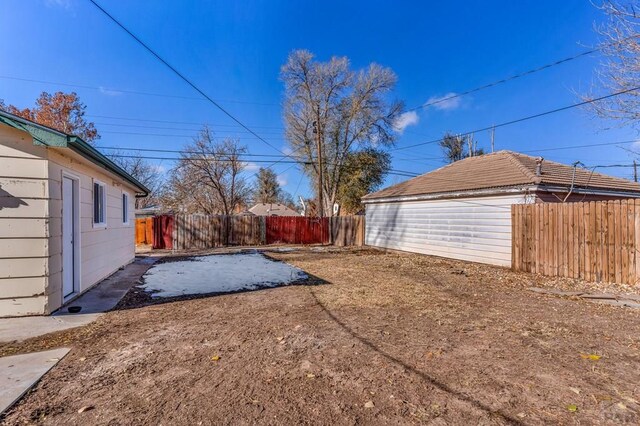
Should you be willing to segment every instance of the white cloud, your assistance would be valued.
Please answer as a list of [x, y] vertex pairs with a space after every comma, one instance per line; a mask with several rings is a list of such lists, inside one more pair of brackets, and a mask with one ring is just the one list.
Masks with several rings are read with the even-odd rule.
[[454, 110], [458, 108], [462, 105], [462, 98], [458, 96], [455, 92], [451, 92], [441, 96], [435, 96], [430, 98], [426, 101], [424, 105], [434, 108], [439, 110], [446, 111]]
[[105, 95], [110, 96], [118, 96], [122, 95], [122, 92], [114, 90], [108, 89], [102, 86], [100, 86], [99, 89], [100, 92]]
[[286, 174], [282, 174], [277, 176], [277, 180], [278, 184], [282, 187], [286, 186], [288, 183], [288, 178]]
[[259, 170], [260, 166], [260, 165], [257, 164], [252, 162], [246, 162], [245, 165], [245, 171], [248, 172], [256, 172]]
[[163, 174], [167, 171], [167, 168], [164, 166], [160, 164], [155, 164], [151, 165], [151, 167], [154, 171], [158, 173]]
[[70, 9], [72, 4], [72, 0], [44, 0], [45, 5], [48, 7], [60, 7], [66, 9]]
[[402, 114], [397, 118], [394, 124], [394, 128], [398, 133], [402, 134], [406, 128], [412, 125], [416, 125], [419, 121], [419, 117], [416, 111], [410, 111]]

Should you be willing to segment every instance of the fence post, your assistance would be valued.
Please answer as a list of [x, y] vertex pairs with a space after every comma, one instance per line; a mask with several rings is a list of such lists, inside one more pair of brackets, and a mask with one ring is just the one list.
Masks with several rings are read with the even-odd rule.
[[516, 246], [519, 240], [517, 233], [518, 231], [516, 214], [516, 210], [518, 206], [516, 203], [511, 206], [511, 229], [512, 233], [511, 256], [511, 266], [512, 270], [517, 271], [518, 269], [516, 259], [516, 253], [517, 251]]
[[634, 270], [633, 279], [629, 284], [637, 285], [640, 278], [640, 257], [638, 254], [638, 250], [640, 250], [640, 199], [635, 199], [634, 202], [635, 207], [634, 212], [634, 221], [635, 233], [632, 250], [633, 250], [634, 256], [635, 265]]

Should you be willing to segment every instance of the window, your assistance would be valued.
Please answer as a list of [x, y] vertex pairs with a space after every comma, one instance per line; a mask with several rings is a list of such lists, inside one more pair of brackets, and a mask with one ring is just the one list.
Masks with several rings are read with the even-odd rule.
[[93, 219], [94, 225], [106, 226], [106, 194], [105, 185], [99, 182], [94, 181], [93, 188]]
[[122, 220], [123, 224], [127, 224], [129, 223], [128, 210], [128, 201], [129, 203], [128, 197], [129, 199], [128, 194], [124, 193], [122, 195]]

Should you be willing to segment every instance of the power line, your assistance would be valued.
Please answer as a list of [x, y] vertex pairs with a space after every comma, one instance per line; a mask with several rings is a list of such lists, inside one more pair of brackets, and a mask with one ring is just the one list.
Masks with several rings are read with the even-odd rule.
[[[4, 79], [18, 81], [45, 84], [75, 88], [95, 90], [105, 93], [106, 92], [129, 94], [177, 99], [194, 100], [203, 101], [206, 100], [198, 97], [166, 94], [113, 88], [100, 86], [95, 86], [57, 82], [43, 80], [22, 78], [13, 76], [0, 75], [0, 79]], [[218, 99], [217, 102], [244, 104], [271, 106], [276, 106], [279, 104], [269, 103], [265, 103], [249, 101], [243, 101], [224, 99]]]
[[[605, 47], [620, 43], [620, 41], [615, 41], [598, 47], [543, 65], [514, 75], [462, 92], [441, 98], [410, 109], [405, 112], [407, 112], [425, 108], [430, 106], [473, 93], [505, 83], [525, 76], [530, 75], [561, 64], [583, 57], [601, 50]], [[639, 36], [635, 35], [626, 38], [622, 41], [637, 37]]]
[[[200, 129], [187, 128], [179, 127], [152, 126], [142, 125], [127, 124], [111, 123], [106, 123], [96, 122], [92, 124], [94, 124], [97, 126], [108, 126], [119, 127], [136, 128], [147, 129], [170, 130], [186, 131], [195, 132], [202, 130]], [[222, 129], [224, 130], [215, 129], [215, 126], [209, 126], [213, 133], [249, 133], [244, 130], [236, 130]], [[263, 134], [278, 135], [282, 135], [282, 132], [262, 132]]]
[[295, 202], [296, 197], [298, 197], [299, 193], [299, 189], [301, 185], [302, 181], [304, 177], [304, 174], [301, 173], [301, 175], [295, 190], [294, 193], [293, 198]]
[[[529, 150], [518, 150], [518, 152], [523, 153], [534, 153], [554, 151], [575, 149], [595, 147], [604, 146], [612, 146], [617, 145], [637, 143], [639, 140], [628, 140], [624, 141], [619, 141], [609, 142], [595, 143], [572, 145], [549, 148], [545, 148]], [[395, 157], [394, 160], [401, 161], [414, 162], [418, 162], [418, 163], [422, 160], [442, 160], [442, 156], [438, 157], [421, 157], [409, 158]]]
[[[563, 111], [582, 106], [627, 93], [639, 90], [640, 86], [638, 86], [592, 99], [566, 106], [528, 116], [489, 126], [459, 134], [459, 136], [466, 136], [477, 132], [481, 132], [518, 123]], [[388, 150], [390, 151], [395, 151], [408, 149], [416, 147], [440, 142], [444, 138], [439, 138], [429, 141], [415, 144], [403, 147], [399, 147]]]
[[609, 142], [577, 145], [556, 147], [552, 148], [547, 148], [532, 150], [525, 150], [519, 152], [526, 153], [531, 153], [552, 151], [572, 149], [581, 148], [593, 147], [602, 146], [606, 146], [622, 144], [635, 143], [639, 140], [629, 140], [627, 141]]
[[[200, 154], [196, 151], [170, 149], [148, 148], [119, 147], [109, 146], [96, 146], [97, 149], [106, 150], [123, 151], [146, 152], [168, 153], [187, 154]], [[531, 153], [546, 151], [552, 151], [566, 149], [571, 149], [587, 147], [614, 145], [625, 143], [635, 143], [634, 139], [629, 141], [624, 141], [588, 144], [567, 146], [544, 149], [520, 151], [524, 153], [529, 152]], [[242, 157], [269, 158], [283, 158], [278, 154], [256, 154], [244, 153]], [[402, 170], [394, 170], [394, 174], [401, 176], [404, 175], [407, 177], [415, 177], [421, 174]], [[287, 164], [292, 163], [296, 164], [301, 162], [307, 164], [311, 163], [298, 157], [290, 157], [298, 160], [294, 162], [287, 162]], [[604, 165], [599, 167], [614, 167], [617, 165]], [[631, 165], [620, 165], [620, 167], [633, 167], [632, 163]], [[171, 158], [154, 158], [152, 159], [158, 159], [175, 160]], [[139, 158], [141, 156], [133, 155], [129, 157]], [[440, 157], [430, 157], [429, 158], [437, 159]], [[113, 154], [108, 155], [115, 156]]]
[[[235, 160], [222, 158], [193, 157], [166, 157], [154, 156], [142, 155], [120, 154], [108, 154], [109, 157], [122, 158], [137, 158], [155, 160], [166, 160], [177, 161], [181, 160], [206, 161], [210, 161], [229, 162], [238, 161], [245, 162], [244, 160], [240, 159]], [[253, 163], [270, 163], [272, 160], [249, 160]], [[287, 160], [285, 161], [281, 161], [281, 163], [292, 164], [299, 164], [299, 161], [291, 160]], [[245, 154], [237, 154], [241, 156]], [[196, 154], [195, 151], [191, 153]]]
[[[114, 134], [125, 135], [148, 136], [163, 137], [186, 138], [193, 138], [195, 134], [171, 134], [157, 133], [135, 132], [109, 131], [99, 131], [100, 134]], [[255, 139], [259, 139], [262, 141], [268, 140], [250, 135], [252, 136], [246, 136], [242, 136], [241, 138]], [[274, 141], [283, 141], [280, 139], [267, 139]], [[281, 153], [286, 157], [289, 155]], [[278, 152], [282, 152], [279, 149]]]
[[101, 11], [111, 20], [129, 35], [149, 52], [191, 87], [218, 109], [235, 122], [246, 130], [248, 131], [261, 141], [272, 148], [286, 156], [286, 154], [263, 138], [229, 112], [197, 86], [146, 44], [103, 8], [94, 0], [89, 0], [93, 5]]
[[[162, 160], [177, 161], [181, 160], [202, 161], [208, 161], [231, 162], [236, 161], [247, 162], [246, 160], [240, 159], [237, 160], [221, 158], [193, 157], [188, 157], [184, 156], [180, 157], [167, 157], [143, 155], [115, 154], [109, 154], [109, 157], [122, 158], [128, 158], [156, 160]], [[293, 165], [282, 172], [280, 174], [285, 172], [299, 164], [312, 164], [308, 161], [284, 160], [282, 159], [276, 163], [289, 164]], [[419, 175], [414, 173], [400, 170], [391, 169], [388, 173], [408, 177], [416, 177]], [[251, 163], [271, 163], [271, 160], [250, 160]], [[188, 153], [196, 153], [194, 152], [185, 152]], [[238, 154], [241, 156], [244, 154]]]
[[474, 88], [463, 92], [443, 97], [413, 108], [406, 110], [406, 112], [414, 111], [438, 104], [483, 90], [529, 75], [533, 74], [558, 65], [583, 57], [601, 50], [601, 46], [569, 57], [567, 57], [526, 71]]
[[[125, 158], [138, 158], [158, 160], [178, 161], [182, 159], [205, 161], [217, 161], [228, 162], [233, 160], [218, 159], [214, 158], [206, 158], [172, 157], [146, 156], [114, 154], [110, 157]], [[305, 161], [293, 161], [282, 158], [274, 163], [266, 160], [250, 160], [253, 164], [272, 163], [264, 167], [268, 168], [278, 163], [291, 164], [291, 165], [278, 174], [284, 173], [299, 164], [310, 164], [313, 162]], [[591, 174], [589, 181], [596, 168], [632, 168], [635, 164], [603, 164], [601, 165], [590, 166], [586, 169], [591, 169]], [[409, 178], [413, 178], [421, 176], [421, 174], [417, 174], [409, 171], [394, 169], [390, 169], [386, 174]], [[454, 179], [429, 176], [429, 179], [446, 182], [458, 182], [467, 184], [469, 180], [458, 180]], [[458, 202], [470, 204], [483, 205], [485, 204], [470, 202], [460, 201]], [[181, 151], [184, 153], [195, 153], [190, 151]], [[135, 148], [125, 148], [128, 150], [135, 150]], [[255, 172], [252, 176], [255, 176], [259, 173]], [[246, 160], [240, 159], [240, 161], [249, 162]], [[335, 165], [335, 163], [327, 163], [330, 165]], [[153, 151], [160, 151], [158, 150], [150, 150]]]
[[[120, 147], [112, 146], [95, 146], [96, 149], [106, 150], [123, 151], [146, 152], [189, 154], [203, 154], [198, 151], [188, 150], [149, 148]], [[613, 145], [625, 143], [635, 143], [634, 139], [629, 141], [624, 141], [590, 144], [568, 146], [544, 149], [520, 151], [521, 153], [532, 152], [551, 151], [563, 149], [567, 149], [587, 147]], [[244, 157], [269, 158], [282, 158], [282, 156], [275, 154], [256, 154], [246, 153], [240, 155]], [[597, 167], [632, 167], [634, 164], [611, 164], [609, 165], [597, 165]], [[301, 163], [310, 164], [312, 161], [305, 161], [299, 157], [293, 157], [293, 152], [290, 157], [298, 161], [294, 163]], [[409, 171], [399, 170], [395, 169], [396, 172], [408, 174], [414, 176], [418, 176], [422, 174]], [[142, 158], [147, 158], [143, 156], [133, 155], [129, 157]], [[113, 154], [107, 154], [111, 156], [120, 156]], [[164, 158], [163, 159], [171, 160], [174, 158]], [[430, 157], [436, 159], [440, 157]], [[335, 163], [328, 163], [332, 165]]]
[[[139, 148], [135, 148], [127, 147], [123, 148], [119, 147], [103, 146], [96, 146], [95, 149], [106, 149], [120, 151], [152, 152], [168, 153], [193, 154], [198, 154], [201, 153], [197, 151], [183, 150], [159, 149]], [[272, 157], [281, 158], [281, 155], [273, 154], [251, 154], [247, 153], [241, 155], [245, 156], [258, 157]]]
[[[90, 114], [86, 114], [87, 117], [91, 117], [111, 119], [120, 120], [140, 122], [167, 123], [165, 124], [182, 124], [200, 126], [208, 125], [212, 127], [234, 127], [232, 128], [242, 127], [238, 125], [222, 124], [214, 124], [198, 122], [173, 121], [165, 120], [133, 118], [129, 117], [110, 116]], [[255, 128], [274, 129], [284, 129], [283, 127], [269, 126], [250, 126]]]

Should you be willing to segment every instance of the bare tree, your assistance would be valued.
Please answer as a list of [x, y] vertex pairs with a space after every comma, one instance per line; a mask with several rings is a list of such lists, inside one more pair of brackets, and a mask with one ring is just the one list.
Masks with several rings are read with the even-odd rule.
[[455, 135], [449, 132], [447, 132], [439, 142], [440, 147], [442, 148], [445, 159], [451, 163], [461, 160], [468, 157], [482, 155], [485, 153], [483, 148], [477, 147], [477, 141], [474, 140], [473, 135]]
[[346, 57], [333, 57], [327, 62], [317, 62], [311, 53], [305, 50], [292, 51], [281, 70], [281, 77], [285, 87], [284, 116], [287, 140], [301, 162], [304, 171], [315, 184], [316, 195], [320, 195], [323, 201], [320, 211], [321, 215], [331, 215], [343, 176], [345, 160], [350, 152], [369, 146], [384, 146], [392, 144], [395, 139], [394, 124], [402, 109], [401, 102], [390, 102], [385, 99], [396, 84], [396, 76], [390, 69], [374, 64], [363, 70], [353, 72]]
[[[608, 19], [605, 24], [596, 27], [596, 31], [600, 36], [600, 50], [604, 56], [604, 60], [598, 73], [600, 85], [610, 93], [625, 91], [640, 86], [640, 0], [621, 1], [611, 0], [602, 3], [599, 7], [606, 15]], [[619, 120], [625, 124], [630, 124], [637, 127], [640, 119], [640, 91], [635, 90], [590, 104], [591, 108], [601, 117]], [[588, 100], [596, 96], [586, 96]]]
[[162, 197], [163, 205], [165, 209], [190, 213], [202, 212], [201, 213], [230, 215], [235, 213], [245, 206], [250, 193], [250, 188], [242, 174], [246, 167], [240, 156], [246, 153], [246, 148], [239, 145], [238, 140], [228, 139], [220, 141], [215, 140], [212, 132], [208, 127], [204, 127], [200, 133], [190, 145], [186, 146], [177, 165], [171, 172]]
[[110, 159], [150, 190], [149, 196], [142, 198], [136, 198], [135, 203], [135, 208], [139, 209], [158, 205], [158, 198], [163, 182], [163, 175], [159, 168], [145, 160], [140, 153], [123, 153], [117, 150], [107, 155]]
[[199, 213], [210, 214], [212, 215], [221, 213], [217, 199], [214, 192], [211, 188], [196, 181], [190, 173], [190, 169], [186, 167], [175, 167], [169, 173], [167, 181], [163, 187], [159, 197], [162, 210], [166, 212], [175, 212], [188, 214]]

